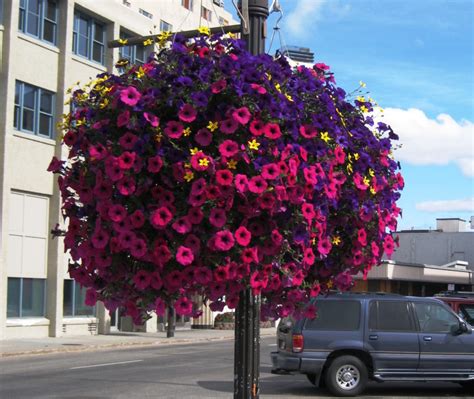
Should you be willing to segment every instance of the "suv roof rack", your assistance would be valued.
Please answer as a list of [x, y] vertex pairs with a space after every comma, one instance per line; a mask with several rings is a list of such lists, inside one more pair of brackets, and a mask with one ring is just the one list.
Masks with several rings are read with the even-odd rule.
[[474, 292], [466, 291], [444, 291], [434, 295], [436, 296], [434, 297], [449, 297], [468, 298], [473, 298], [474, 296]]
[[398, 297], [403, 295], [397, 293], [383, 292], [377, 292], [357, 291], [358, 292], [352, 291], [341, 291], [331, 290], [327, 293], [331, 294], [348, 295], [362, 295], [383, 296], [394, 296]]

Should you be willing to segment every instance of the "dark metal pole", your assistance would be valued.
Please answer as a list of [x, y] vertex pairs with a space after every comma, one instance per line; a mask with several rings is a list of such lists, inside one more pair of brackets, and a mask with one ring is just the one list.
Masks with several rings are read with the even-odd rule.
[[[239, 303], [236, 309], [235, 316], [234, 374], [234, 399], [259, 399], [259, 393], [260, 336], [260, 296], [254, 296], [249, 287], [240, 294]], [[268, 0], [239, 0], [239, 7], [244, 17], [248, 16], [248, 21], [242, 21], [242, 37], [247, 43], [247, 48], [251, 54], [257, 55], [265, 52], [266, 20], [269, 14]]]
[[174, 307], [169, 305], [168, 309], [167, 320], [167, 338], [171, 338], [174, 337], [175, 331], [175, 326], [176, 320]]

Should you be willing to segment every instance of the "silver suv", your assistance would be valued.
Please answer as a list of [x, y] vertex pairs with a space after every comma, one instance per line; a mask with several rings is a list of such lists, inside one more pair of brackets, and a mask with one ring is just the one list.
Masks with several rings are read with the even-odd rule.
[[408, 297], [392, 294], [372, 294], [343, 293], [328, 295], [315, 301], [318, 310], [316, 319], [293, 320], [289, 318], [281, 320], [277, 332], [277, 351], [272, 353], [273, 373], [279, 374], [298, 373], [306, 374], [310, 382], [318, 386], [326, 386], [335, 396], [354, 396], [362, 393], [369, 379], [380, 382], [389, 381], [443, 381], [458, 382], [470, 389], [474, 389], [474, 338], [471, 327], [440, 300], [432, 298]]

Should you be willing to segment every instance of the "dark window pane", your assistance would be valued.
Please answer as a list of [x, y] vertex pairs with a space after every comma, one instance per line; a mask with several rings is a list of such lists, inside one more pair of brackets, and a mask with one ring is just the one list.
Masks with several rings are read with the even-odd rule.
[[45, 280], [39, 279], [23, 279], [22, 302], [21, 317], [33, 317], [44, 316], [45, 288]]
[[102, 45], [95, 42], [93, 44], [93, 60], [100, 63], [103, 63], [103, 45]]
[[15, 106], [14, 109], [14, 127], [17, 129], [19, 129], [19, 125], [20, 117], [21, 110], [19, 106]]
[[29, 110], [24, 108], [23, 111], [22, 128], [20, 129], [33, 132], [34, 130], [34, 112], [33, 110]]
[[377, 330], [382, 331], [402, 332], [407, 331], [414, 331], [412, 324], [408, 306], [408, 302], [396, 301], [378, 301], [377, 322]]
[[124, 58], [129, 60], [130, 62], [131, 60], [131, 52], [132, 48], [129, 46], [123, 46], [125, 47], [120, 47], [120, 58]]
[[86, 293], [87, 289], [85, 287], [81, 287], [78, 283], [75, 283], [75, 316], [93, 316], [95, 313], [95, 307], [93, 307], [85, 305], [85, 301]]
[[19, 105], [20, 103], [21, 87], [21, 83], [20, 83], [17, 81], [15, 85], [15, 104]]
[[316, 318], [306, 320], [305, 329], [318, 330], [347, 331], [357, 330], [359, 326], [360, 314], [360, 303], [356, 301], [337, 300], [333, 301], [328, 300], [326, 301], [316, 301], [317, 313]]
[[56, 29], [56, 25], [48, 20], [44, 20], [43, 37], [44, 40], [49, 42], [55, 44], [56, 40], [56, 33], [55, 35]]
[[73, 314], [73, 280], [65, 280], [64, 282], [64, 286], [63, 307], [63, 312], [64, 316], [72, 316]]
[[89, 50], [88, 52], [89, 45], [89, 41], [87, 37], [82, 35], [78, 35], [77, 39], [78, 41], [77, 53], [85, 57], [89, 57], [88, 56]]
[[39, 134], [44, 135], [49, 137], [51, 136], [52, 124], [52, 118], [50, 115], [46, 115], [42, 113], [40, 114], [39, 127]]
[[102, 25], [95, 23], [94, 26], [94, 40], [99, 42], [102, 43], [104, 42], [104, 29]]
[[20, 317], [20, 278], [8, 278], [7, 297], [7, 317]]
[[25, 11], [21, 9], [20, 8], [19, 16], [19, 20], [18, 29], [23, 32], [25, 31]]
[[28, 11], [32, 13], [39, 14], [40, 8], [40, 0], [29, 0], [28, 3]]
[[465, 320], [471, 324], [474, 324], [474, 305], [471, 305], [467, 304], [465, 305], [460, 305], [460, 311], [462, 316]]
[[52, 112], [52, 94], [43, 90], [41, 91], [41, 95], [40, 110], [43, 112], [51, 114]]
[[39, 16], [29, 13], [28, 12], [27, 27], [27, 32], [30, 34], [35, 36], [39, 36]]
[[138, 45], [137, 47], [136, 45], [136, 51], [135, 62], [142, 64], [145, 62], [145, 50], [143, 46]]
[[89, 37], [88, 28], [88, 21], [82, 17], [79, 16], [77, 19], [77, 31], [82, 35], [87, 37], [88, 35]]
[[45, 17], [50, 20], [56, 22], [56, 14], [57, 6], [55, 1], [48, 0], [45, 5], [46, 10], [45, 11]]
[[23, 87], [23, 106], [28, 107], [26, 108], [34, 109], [35, 107], [35, 94], [36, 90], [34, 87], [25, 84]]

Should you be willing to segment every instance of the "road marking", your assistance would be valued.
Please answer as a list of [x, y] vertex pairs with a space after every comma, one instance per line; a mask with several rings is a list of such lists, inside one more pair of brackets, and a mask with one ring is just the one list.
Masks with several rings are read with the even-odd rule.
[[277, 344], [271, 344], [267, 345], [272, 347], [274, 346], [277, 346]]
[[127, 364], [141, 362], [144, 360], [133, 360], [131, 361], [127, 361], [110, 363], [98, 364], [85, 366], [81, 366], [70, 368], [70, 370], [80, 369], [89, 368], [101, 367], [105, 366], [116, 365]]

